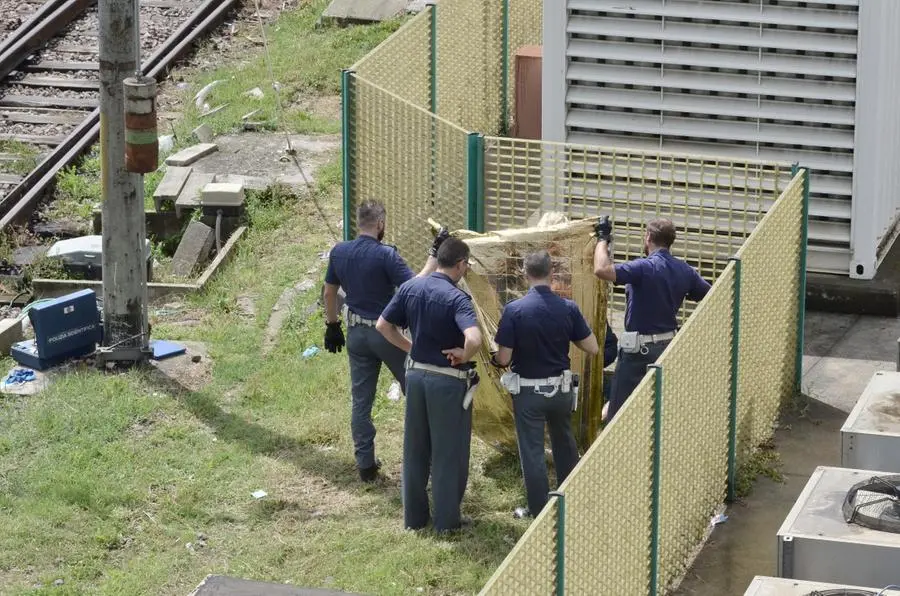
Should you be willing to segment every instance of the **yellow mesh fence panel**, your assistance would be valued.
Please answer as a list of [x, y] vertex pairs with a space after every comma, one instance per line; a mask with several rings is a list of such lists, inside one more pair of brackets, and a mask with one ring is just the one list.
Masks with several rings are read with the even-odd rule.
[[803, 214], [804, 174], [802, 170], [795, 176], [778, 201], [766, 215], [738, 253], [742, 261], [737, 431], [739, 456], [746, 457], [759, 445], [770, 438], [782, 399], [790, 394], [794, 385], [799, 289], [799, 277]]
[[555, 499], [551, 499], [480, 592], [480, 596], [551, 596], [554, 592], [556, 584], [556, 551], [558, 506]]
[[651, 525], [654, 374], [648, 374], [568, 478], [561, 488], [566, 497], [566, 550], [565, 567], [567, 592], [573, 594], [636, 595], [648, 593]]
[[430, 108], [431, 62], [431, 10], [425, 10], [409, 21], [351, 68], [360, 76], [386, 90], [419, 107]]
[[[351, 131], [353, 136], [351, 176], [354, 190], [354, 201], [350, 211], [352, 218], [359, 201], [380, 200], [387, 210], [386, 241], [397, 245], [402, 256], [415, 268], [423, 265], [431, 242], [427, 222], [429, 217], [441, 220], [449, 227], [463, 227], [465, 223], [465, 156], [467, 136], [464, 131], [403, 100], [355, 74], [352, 79], [354, 114]], [[444, 180], [432, 198], [432, 172], [434, 168]], [[433, 138], [437, 154], [442, 159], [433, 159], [432, 148]]]
[[723, 501], [726, 490], [731, 374], [732, 332], [735, 266], [730, 262], [714, 286], [658, 361], [662, 368], [663, 408], [661, 430], [661, 462], [659, 565], [659, 585], [664, 586], [681, 577], [693, 550], [703, 538], [716, 507]]
[[[529, 290], [522, 272], [524, 256], [536, 250], [545, 249], [552, 255], [552, 289], [561, 296], [574, 300], [602, 343], [606, 324], [606, 284], [601, 284], [593, 274], [592, 258], [595, 241], [590, 237], [593, 221], [580, 221], [537, 228], [498, 231], [484, 236], [465, 238], [471, 250], [472, 269], [464, 282], [473, 297], [485, 342], [476, 359], [481, 380], [474, 401], [474, 428], [480, 439], [516, 449], [511, 396], [499, 383], [500, 372], [490, 364], [490, 354], [503, 306], [512, 300], [520, 298]], [[581, 376], [579, 407], [572, 417], [575, 435], [584, 449], [590, 446], [599, 431], [602, 402], [602, 354], [592, 358], [573, 346], [570, 353], [571, 370]]]
[[[698, 269], [705, 279], [712, 281], [718, 276], [790, 179], [790, 166], [774, 163], [728, 161], [699, 157], [495, 137], [485, 137], [485, 230], [527, 225], [548, 211], [561, 212], [574, 219], [608, 214], [614, 222], [613, 243], [614, 259], [622, 261], [642, 256], [644, 224], [655, 217], [669, 217], [676, 225], [679, 237], [671, 251]], [[618, 287], [612, 302], [618, 310], [624, 309], [624, 289]]]
[[502, 38], [502, 5], [500, 1], [477, 0], [441, 0], [438, 5], [437, 16], [437, 114], [469, 130], [490, 134], [499, 133], [501, 118], [500, 100], [502, 92], [500, 83], [502, 75], [501, 44]]
[[510, 131], [514, 122], [516, 93], [515, 60], [516, 52], [525, 46], [542, 44], [543, 0], [509, 0], [509, 30], [508, 65], [508, 116]]

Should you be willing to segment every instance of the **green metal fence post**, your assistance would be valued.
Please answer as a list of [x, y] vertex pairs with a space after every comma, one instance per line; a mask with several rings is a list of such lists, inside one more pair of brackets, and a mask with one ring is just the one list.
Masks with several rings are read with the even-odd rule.
[[792, 168], [792, 172], [803, 171], [804, 177], [803, 186], [801, 236], [798, 293], [797, 334], [797, 346], [795, 360], [795, 392], [799, 394], [802, 390], [802, 371], [804, 344], [805, 311], [806, 297], [808, 237], [808, 226], [810, 191], [810, 173], [808, 168], [800, 168], [796, 165]]
[[434, 0], [429, 0], [426, 5], [430, 11], [430, 111], [436, 115], [437, 110], [437, 17], [437, 6]]
[[468, 134], [467, 169], [467, 226], [470, 231], [484, 232], [484, 136], [474, 132]]
[[565, 596], [565, 531], [566, 507], [565, 494], [557, 491], [549, 492], [549, 496], [556, 498], [558, 503], [557, 516], [556, 566], [556, 588], [555, 595], [560, 596]]
[[501, 119], [499, 131], [501, 136], [505, 136], [508, 134], [509, 120], [509, 96], [510, 62], [509, 58], [510, 50], [510, 4], [509, 0], [502, 0], [502, 25], [501, 42], [502, 46], [501, 53], [502, 70], [501, 91]]
[[740, 324], [741, 310], [741, 283], [742, 263], [740, 257], [733, 257], [729, 260], [735, 263], [732, 316], [731, 375], [729, 416], [727, 498], [728, 502], [734, 502], [736, 498], [736, 458], [737, 412], [739, 357]]
[[654, 363], [646, 368], [655, 369], [654, 382], [653, 448], [652, 483], [651, 539], [650, 582], [649, 596], [657, 596], [658, 592], [659, 558], [660, 497], [661, 481], [661, 442], [662, 404], [663, 398], [662, 394], [663, 366]]
[[352, 147], [354, 136], [351, 126], [353, 118], [353, 93], [352, 88], [354, 71], [343, 69], [341, 78], [342, 86], [342, 152], [343, 228], [343, 240], [350, 240], [351, 230], [351, 219], [353, 198], [352, 173], [352, 166], [351, 162], [353, 154]]
[[437, 111], [437, 87], [438, 83], [437, 62], [437, 50], [438, 36], [437, 21], [438, 17], [437, 6], [434, 0], [429, 0], [426, 4], [430, 13], [430, 67], [429, 100], [430, 111], [432, 115], [430, 124], [431, 128], [430, 148], [431, 152], [430, 167], [430, 194], [431, 206], [434, 207], [436, 200], [437, 154], [437, 124], [435, 118]]

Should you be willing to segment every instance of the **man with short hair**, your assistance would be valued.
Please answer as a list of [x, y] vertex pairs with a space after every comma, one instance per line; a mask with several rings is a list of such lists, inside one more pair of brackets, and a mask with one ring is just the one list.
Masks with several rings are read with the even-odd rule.
[[644, 240], [645, 257], [614, 265], [609, 252], [609, 244], [612, 238], [612, 225], [607, 215], [596, 223], [597, 244], [594, 255], [594, 273], [599, 279], [626, 285], [625, 331], [619, 338], [619, 355], [612, 386], [606, 421], [611, 421], [643, 377], [648, 366], [654, 363], [674, 337], [677, 329], [677, 314], [685, 298], [700, 302], [711, 287], [694, 268], [671, 254], [670, 249], [676, 238], [676, 231], [671, 219], [654, 219], [647, 224]]
[[[483, 342], [471, 297], [456, 286], [468, 271], [469, 247], [461, 240], [451, 237], [443, 242], [437, 253], [437, 272], [403, 284], [377, 321], [376, 329], [392, 344], [409, 355], [404, 432], [402, 488], [405, 528], [415, 530], [424, 528], [431, 517], [426, 487], [431, 474], [434, 507], [433, 528], [440, 533], [458, 530], [463, 524], [460, 509], [468, 478], [472, 417], [472, 411], [467, 394], [478, 382], [472, 359]], [[405, 338], [398, 328], [409, 327], [412, 341]]]
[[[371, 415], [382, 363], [386, 364], [401, 387], [405, 389], [404, 353], [386, 341], [374, 328], [378, 316], [394, 295], [395, 289], [413, 277], [413, 273], [395, 247], [381, 242], [385, 234], [386, 214], [383, 205], [373, 200], [359, 204], [357, 211], [358, 237], [352, 241], [338, 243], [331, 251], [325, 278], [324, 299], [326, 326], [324, 345], [329, 352], [337, 353], [346, 345], [349, 358], [351, 383], [351, 431], [354, 443], [356, 462], [360, 478], [364, 482], [376, 481], [380, 462], [375, 456], [374, 442], [376, 431]], [[443, 228], [435, 239], [425, 266], [419, 276], [433, 272], [437, 265], [435, 255], [441, 243], [450, 235]], [[345, 314], [348, 330], [346, 341], [341, 326], [337, 305], [338, 291], [342, 286], [345, 293]]]
[[578, 462], [578, 452], [571, 426], [571, 416], [576, 406], [576, 390], [570, 369], [569, 342], [593, 357], [599, 352], [598, 342], [575, 302], [558, 296], [551, 289], [551, 257], [545, 249], [525, 256], [524, 273], [530, 288], [525, 296], [507, 304], [502, 313], [495, 340], [499, 348], [492, 361], [496, 366], [505, 367], [511, 364], [512, 372], [503, 375], [504, 384], [512, 396], [520, 460], [527, 496], [528, 509], [517, 508], [516, 518], [538, 514], [548, 500], [549, 486], [544, 451], [544, 430], [548, 426], [558, 486], [562, 483]]

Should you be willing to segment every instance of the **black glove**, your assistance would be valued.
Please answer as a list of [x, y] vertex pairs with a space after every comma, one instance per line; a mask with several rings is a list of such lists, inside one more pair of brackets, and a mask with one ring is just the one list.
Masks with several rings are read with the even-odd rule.
[[506, 366], [502, 366], [496, 359], [497, 352], [491, 352], [490, 364], [498, 368], [506, 368]]
[[429, 251], [429, 255], [435, 258], [440, 247], [445, 240], [450, 237], [449, 232], [446, 227], [441, 227], [434, 239], [432, 246]]
[[339, 353], [345, 345], [345, 340], [340, 321], [337, 321], [332, 323], [326, 323], [326, 329], [324, 339], [324, 345], [326, 350], [331, 353]]
[[594, 230], [598, 240], [602, 240], [610, 243], [612, 239], [612, 224], [608, 216], [603, 215], [594, 226]]

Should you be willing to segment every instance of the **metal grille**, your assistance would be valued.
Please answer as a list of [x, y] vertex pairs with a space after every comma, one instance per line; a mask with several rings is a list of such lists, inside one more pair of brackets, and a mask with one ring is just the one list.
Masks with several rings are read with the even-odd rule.
[[[861, 9], [853, 2], [783, 2], [779, 0], [730, 1], [722, 0], [568, 0], [558, 10], [566, 11], [566, 38], [544, 40], [550, 63], [566, 60], [565, 80], [556, 99], [562, 109], [551, 138], [579, 143], [603, 144], [640, 149], [713, 154], [735, 159], [752, 158], [770, 161], [797, 161], [813, 169], [809, 269], [845, 273], [850, 269], [851, 217], [857, 113], [858, 78], [878, 65], [857, 65]], [[890, 35], [877, 34], [879, 57], [870, 57], [875, 64], [896, 53]], [[874, 84], [892, 84], [897, 76], [883, 71]], [[874, 141], [889, 155], [896, 154], [883, 140]], [[873, 10], [886, 20], [897, 15], [882, 9]], [[875, 196], [864, 199], [874, 207]], [[882, 219], [893, 221], [891, 212]], [[872, 109], [877, 100], [870, 95]]]
[[728, 455], [729, 409], [731, 391], [732, 313], [734, 296], [735, 266], [730, 262], [714, 286], [658, 361], [663, 370], [663, 411], [661, 429], [661, 456], [659, 578], [660, 586], [667, 586], [682, 575], [692, 552], [704, 536], [711, 516], [725, 496]]
[[481, 591], [479, 595], [516, 596], [549, 596], [553, 594], [556, 583], [556, 557], [558, 506], [557, 502], [551, 499]]
[[[396, 244], [402, 255], [416, 268], [423, 264], [431, 241], [426, 220], [431, 217], [454, 229], [465, 227], [466, 198], [464, 193], [467, 134], [463, 130], [400, 98], [359, 76], [353, 76], [352, 93], [355, 116], [352, 120], [353, 150], [351, 177], [356, 197], [353, 208], [361, 201], [375, 199], [383, 202], [387, 211], [386, 241]], [[441, 180], [432, 199], [432, 170], [440, 174]], [[438, 159], [432, 160], [432, 138]]]
[[[678, 228], [678, 239], [671, 252], [698, 269], [705, 280], [715, 280], [790, 179], [790, 167], [786, 164], [721, 160], [701, 157], [494, 137], [485, 138], [485, 229], [492, 230], [535, 224], [542, 214], [555, 211], [576, 219], [608, 214], [614, 220], [613, 249], [617, 262], [642, 256], [645, 223], [655, 217], [669, 217]], [[617, 286], [612, 304], [619, 310], [624, 310], [624, 289]], [[690, 314], [692, 306], [688, 304], [682, 315]]]
[[407, 102], [423, 108], [429, 108], [431, 100], [431, 60], [430, 56], [431, 38], [431, 10], [425, 10], [409, 21], [350, 69], [387, 91], [397, 95]]
[[438, 34], [437, 39], [437, 114], [470, 130], [490, 134], [499, 133], [501, 121], [501, 88], [500, 83], [502, 76], [502, 3], [497, 1], [473, 0], [440, 1], [437, 11]]
[[742, 261], [739, 367], [738, 382], [738, 454], [745, 456], [771, 436], [782, 398], [791, 393], [795, 379], [794, 355], [796, 350], [800, 260], [801, 254], [797, 247], [801, 244], [803, 213], [804, 177], [802, 172], [793, 179], [776, 204], [766, 215], [737, 254]]
[[533, 45], [540, 45], [542, 41], [543, 9], [543, 0], [509, 0], [508, 33], [508, 46], [507, 50], [508, 70], [507, 85], [508, 83], [507, 110], [510, 131], [514, 123], [516, 79], [515, 58], [516, 52], [524, 46]]
[[651, 523], [654, 378], [652, 373], [646, 376], [609, 426], [586, 454], [561, 488], [566, 497], [566, 575], [567, 591], [574, 594], [648, 594]]

